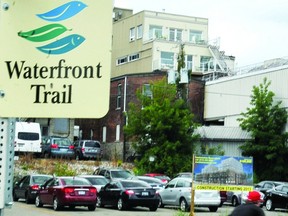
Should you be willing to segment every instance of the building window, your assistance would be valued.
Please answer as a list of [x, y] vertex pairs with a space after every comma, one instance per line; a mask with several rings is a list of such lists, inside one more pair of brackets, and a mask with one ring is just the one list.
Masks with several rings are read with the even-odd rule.
[[200, 31], [190, 30], [189, 33], [189, 42], [194, 43], [200, 43], [202, 40], [202, 32]]
[[144, 84], [143, 86], [142, 93], [143, 95], [148, 97], [152, 99], [152, 95], [153, 97], [152, 93], [151, 86], [150, 84]]
[[135, 27], [131, 28], [130, 29], [130, 41], [134, 41], [135, 39]]
[[208, 71], [210, 60], [213, 58], [211, 57], [205, 56], [201, 56], [200, 61], [200, 70], [203, 71]]
[[137, 39], [138, 39], [142, 38], [143, 34], [143, 29], [142, 25], [138, 25], [140, 26], [137, 26]]
[[117, 65], [119, 65], [127, 63], [128, 59], [126, 55], [125, 57], [120, 57], [122, 58], [117, 59]]
[[122, 85], [120, 84], [118, 84], [117, 89], [117, 97], [116, 108], [119, 109], [121, 108], [121, 101], [122, 89]]
[[105, 143], [106, 141], [107, 134], [107, 130], [106, 126], [103, 126], [102, 137], [102, 142]]
[[129, 63], [130, 61], [134, 61], [138, 59], [139, 59], [139, 53], [131, 55], [129, 57]]
[[162, 26], [160, 26], [150, 25], [149, 28], [149, 39], [162, 38]]
[[186, 58], [186, 69], [188, 70], [192, 70], [193, 66], [193, 56], [191, 55], [187, 55]]
[[173, 69], [174, 65], [174, 53], [172, 52], [161, 52], [161, 69]]
[[120, 141], [120, 125], [116, 125], [116, 141]]
[[169, 33], [169, 40], [172, 41], [182, 41], [182, 30], [180, 29], [170, 28]]

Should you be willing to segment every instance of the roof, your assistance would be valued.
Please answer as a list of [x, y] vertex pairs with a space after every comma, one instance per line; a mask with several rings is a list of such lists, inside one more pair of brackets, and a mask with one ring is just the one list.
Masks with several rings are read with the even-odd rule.
[[195, 131], [195, 133], [200, 135], [202, 140], [226, 140], [237, 141], [241, 140], [242, 141], [251, 139], [251, 136], [249, 132], [243, 130], [239, 127], [235, 127], [217, 126], [201, 126], [203, 127], [198, 127]]

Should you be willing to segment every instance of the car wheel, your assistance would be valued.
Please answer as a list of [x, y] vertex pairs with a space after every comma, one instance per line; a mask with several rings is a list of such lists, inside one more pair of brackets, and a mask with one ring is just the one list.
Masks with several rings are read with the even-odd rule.
[[16, 194], [17, 193], [13, 192], [13, 201], [18, 201], [19, 199]]
[[187, 212], [189, 209], [187, 202], [184, 198], [181, 198], [180, 203], [180, 210], [183, 212]]
[[37, 195], [35, 201], [35, 206], [38, 207], [42, 207], [43, 205], [43, 204], [40, 199], [39, 195]]
[[57, 197], [55, 197], [53, 201], [53, 208], [56, 212], [57, 211], [61, 209], [61, 204], [60, 206], [59, 201]]
[[232, 206], [236, 207], [237, 205], [238, 207], [239, 203], [237, 197], [234, 196], [232, 199]]
[[158, 207], [157, 205], [152, 205], [154, 206], [150, 206], [149, 209], [151, 211], [155, 211], [159, 208]]
[[268, 199], [266, 202], [265, 206], [268, 212], [269, 211], [275, 210], [274, 209], [273, 203], [271, 199]]
[[30, 204], [34, 201], [30, 198], [29, 197], [28, 192], [25, 196], [25, 197], [26, 204]]
[[101, 197], [99, 196], [97, 196], [97, 201], [96, 206], [99, 207], [104, 207], [104, 205], [102, 203]]
[[218, 208], [217, 206], [212, 206], [208, 207], [210, 211], [211, 212], [215, 212], [219, 209]]
[[117, 204], [117, 209], [120, 210], [120, 211], [125, 209], [126, 207], [124, 203], [122, 198], [119, 198]]
[[89, 211], [94, 211], [96, 208], [96, 203], [95, 205], [93, 204], [94, 205], [89, 205], [88, 208]]
[[160, 208], [164, 208], [164, 205], [162, 201], [162, 199], [159, 195], [159, 202], [158, 207]]

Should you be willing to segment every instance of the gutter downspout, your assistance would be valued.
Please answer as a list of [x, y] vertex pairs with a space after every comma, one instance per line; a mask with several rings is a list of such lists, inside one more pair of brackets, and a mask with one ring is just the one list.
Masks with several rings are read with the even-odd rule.
[[[127, 99], [126, 101], [127, 93], [127, 76], [125, 76], [124, 83], [124, 89], [123, 102], [123, 106], [124, 122], [126, 126], [127, 124], [126, 108], [126, 103]], [[127, 161], [126, 160], [126, 141], [125, 134], [123, 134], [123, 162]]]

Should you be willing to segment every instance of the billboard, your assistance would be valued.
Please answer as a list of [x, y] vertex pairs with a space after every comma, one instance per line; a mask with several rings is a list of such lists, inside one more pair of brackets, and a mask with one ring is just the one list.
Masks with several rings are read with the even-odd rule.
[[108, 112], [109, 104], [111, 64], [112, 18], [113, 6], [112, 0], [83, 0], [79, 1], [63, 0], [6, 0], [5, 2], [1, 1], [0, 20], [0, 45], [1, 49], [0, 60], [0, 117], [39, 117], [47, 118], [51, 117], [58, 118], [101, 118]]
[[248, 191], [253, 190], [253, 157], [236, 157], [228, 156], [206, 155], [194, 155], [194, 174], [193, 176], [195, 184], [194, 185], [196, 190], [212, 190], [235, 191]]

